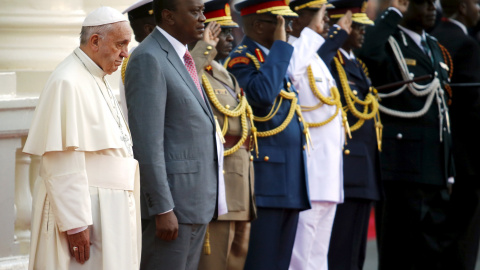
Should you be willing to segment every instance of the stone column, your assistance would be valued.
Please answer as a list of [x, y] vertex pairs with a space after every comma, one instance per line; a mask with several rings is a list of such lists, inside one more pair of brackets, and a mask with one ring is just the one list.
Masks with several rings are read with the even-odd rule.
[[79, 35], [81, 24], [85, 16], [83, 9], [83, 0], [24, 0], [20, 1], [16, 0], [0, 0], [0, 35], [2, 42], [0, 42], [0, 70], [9, 70], [13, 71], [28, 70], [53, 70], [55, 66], [69, 54], [79, 43]]

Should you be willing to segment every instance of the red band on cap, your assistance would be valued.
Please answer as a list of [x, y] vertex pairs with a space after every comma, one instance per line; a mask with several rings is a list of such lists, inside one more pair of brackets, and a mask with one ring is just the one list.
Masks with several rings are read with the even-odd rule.
[[206, 18], [207, 19], [217, 18], [227, 16], [225, 9], [220, 9], [222, 10], [217, 10], [209, 12], [204, 13], [204, 15]]
[[257, 10], [265, 9], [273, 7], [286, 6], [285, 1], [269, 1], [271, 2], [267, 2], [255, 5], [250, 6], [245, 8], [241, 10], [241, 16], [243, 16], [255, 13], [257, 12]]

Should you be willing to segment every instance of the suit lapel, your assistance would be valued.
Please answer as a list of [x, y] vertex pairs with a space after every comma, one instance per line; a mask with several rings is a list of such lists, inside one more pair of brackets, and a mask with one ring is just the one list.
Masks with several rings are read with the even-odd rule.
[[[159, 44], [162, 49], [167, 53], [167, 59], [179, 74], [180, 76], [187, 85], [189, 89], [196, 98], [205, 112], [209, 117], [213, 124], [214, 121], [213, 114], [206, 102], [202, 97], [186, 68], [182, 62], [174, 48], [158, 29], [156, 29], [152, 34]], [[205, 98], [207, 96], [203, 93]]]

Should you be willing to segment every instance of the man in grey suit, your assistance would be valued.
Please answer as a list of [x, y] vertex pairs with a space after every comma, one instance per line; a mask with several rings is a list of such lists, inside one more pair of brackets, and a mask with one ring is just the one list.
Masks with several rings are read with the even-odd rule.
[[194, 64], [186, 45], [202, 38], [204, 30], [203, 0], [155, 0], [153, 6], [157, 27], [136, 49], [131, 56], [126, 71], [125, 83], [129, 120], [134, 146], [134, 154], [140, 165], [141, 189], [141, 208], [143, 236], [141, 269], [197, 269], [203, 241], [207, 225], [216, 214], [218, 163], [216, 150], [215, 123], [211, 109], [200, 86]]

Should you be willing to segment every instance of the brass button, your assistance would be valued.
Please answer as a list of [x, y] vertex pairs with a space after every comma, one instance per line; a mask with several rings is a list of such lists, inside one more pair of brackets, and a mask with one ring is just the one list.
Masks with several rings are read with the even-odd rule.
[[251, 154], [250, 159], [251, 162], [252, 160], [253, 162], [254, 158]]
[[264, 159], [264, 161], [269, 161], [269, 157], [267, 156], [265, 156]]
[[290, 88], [291, 87], [291, 83], [289, 82], [287, 82], [287, 87]]
[[207, 46], [207, 49], [210, 50], [212, 49], [212, 46]]
[[225, 105], [225, 108], [228, 109], [230, 108], [230, 105], [226, 104], [228, 105]]
[[335, 31], [332, 33], [336, 34], [339, 32]]
[[345, 155], [349, 155], [350, 153], [350, 151], [351, 150], [347, 149], [344, 151]]
[[331, 38], [333, 38], [333, 35], [328, 36]]
[[225, 170], [223, 170], [223, 174], [225, 174]]
[[398, 133], [396, 137], [399, 141], [400, 140], [403, 138], [403, 134], [399, 133]]
[[304, 150], [306, 150], [306, 146], [304, 144], [303, 149]]
[[208, 55], [210, 53], [207, 51], [203, 53], [205, 54], [203, 55]]
[[358, 95], [358, 91], [356, 90], [354, 90], [352, 91], [354, 95]]
[[298, 117], [299, 122], [302, 122], [302, 118], [300, 117]]

